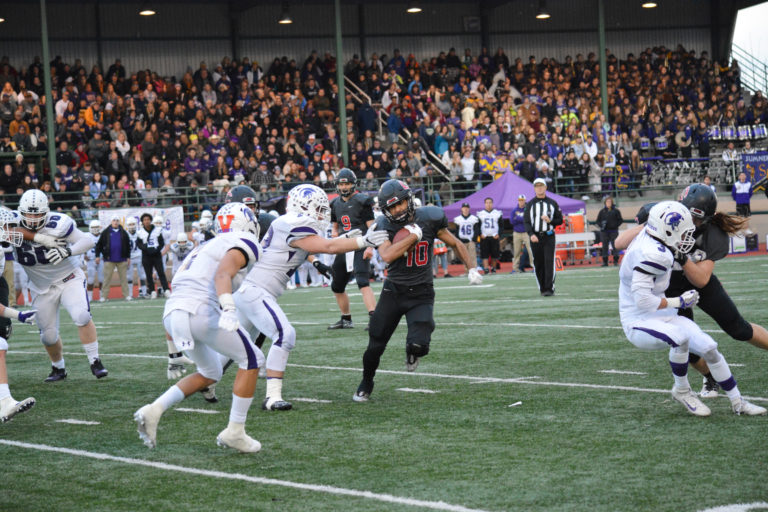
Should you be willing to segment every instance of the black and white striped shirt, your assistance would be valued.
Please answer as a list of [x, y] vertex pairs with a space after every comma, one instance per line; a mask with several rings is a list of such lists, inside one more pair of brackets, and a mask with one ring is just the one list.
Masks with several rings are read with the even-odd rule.
[[[562, 213], [558, 204], [552, 199], [548, 197], [542, 198], [535, 197], [527, 203], [524, 214], [526, 230], [529, 235], [541, 235], [553, 230], [557, 226], [563, 223]], [[545, 214], [550, 220], [550, 222], [546, 222], [541, 218]]]

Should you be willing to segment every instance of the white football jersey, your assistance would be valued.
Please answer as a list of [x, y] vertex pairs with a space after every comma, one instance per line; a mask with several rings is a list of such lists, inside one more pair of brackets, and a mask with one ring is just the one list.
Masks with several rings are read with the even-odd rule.
[[166, 304], [164, 316], [177, 308], [194, 314], [201, 303], [208, 303], [218, 308], [218, 296], [215, 289], [214, 276], [220, 262], [228, 251], [232, 249], [240, 249], [247, 258], [246, 266], [238, 272], [232, 282], [232, 292], [236, 291], [248, 272], [259, 259], [261, 251], [257, 237], [248, 232], [232, 232], [221, 234], [204, 246], [195, 248], [190, 253], [185, 259], [172, 281], [172, 295]]
[[176, 273], [184, 260], [195, 248], [192, 242], [188, 242], [182, 247], [178, 242], [174, 242], [170, 247], [170, 251], [173, 255], [173, 265], [172, 269], [174, 274]]
[[[157, 248], [162, 249], [164, 245], [165, 241], [165, 234], [163, 230], [157, 228], [153, 228], [151, 232], [147, 232], [143, 227], [138, 230], [138, 238], [142, 240], [146, 247], [151, 248]], [[160, 242], [160, 236], [162, 235], [164, 239], [162, 245]]]
[[[48, 290], [52, 282], [62, 280], [80, 268], [80, 255], [74, 255], [55, 265], [50, 263], [45, 256], [48, 248], [33, 241], [25, 240], [20, 247], [16, 247], [16, 261], [22, 265], [29, 278], [31, 290], [35, 293], [42, 294]], [[55, 238], [67, 240], [68, 245], [78, 242], [90, 246], [88, 250], [92, 250], [94, 242], [92, 236], [77, 229], [73, 220], [68, 216], [56, 213], [51, 213], [47, 216], [45, 226], [39, 229], [37, 233], [49, 235]]]
[[502, 212], [496, 209], [490, 211], [484, 210], [477, 212], [477, 217], [481, 224], [481, 236], [494, 236], [499, 234], [499, 222], [502, 216]]
[[84, 254], [84, 260], [90, 265], [95, 264], [96, 252], [95, 245], [98, 241], [100, 235], [95, 235], [88, 231], [87, 235], [92, 238], [94, 246], [90, 249]]
[[462, 215], [458, 215], [452, 221], [457, 225], [459, 238], [463, 241], [473, 241], [474, 227], [479, 221], [478, 217], [471, 214], [466, 218]]
[[323, 231], [316, 220], [303, 214], [288, 213], [277, 218], [271, 225], [262, 242], [263, 253], [261, 258], [248, 274], [244, 285], [260, 287], [276, 298], [284, 292], [287, 282], [297, 269], [307, 258], [308, 252], [288, 245], [293, 241], [312, 235], [323, 236]]
[[669, 316], [678, 314], [675, 309], [657, 309], [669, 284], [674, 258], [671, 250], [643, 230], [631, 243], [622, 262], [619, 274], [620, 279], [619, 292], [619, 308], [622, 325], [626, 332], [634, 324], [645, 319]]
[[141, 259], [142, 254], [140, 249], [138, 248], [137, 241], [139, 237], [139, 230], [132, 234], [128, 232], [129, 241], [130, 245], [130, 259]]

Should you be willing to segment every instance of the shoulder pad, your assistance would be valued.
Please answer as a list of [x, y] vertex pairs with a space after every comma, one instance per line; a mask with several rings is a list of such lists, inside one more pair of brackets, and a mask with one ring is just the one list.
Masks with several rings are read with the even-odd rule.
[[249, 232], [236, 232], [231, 238], [235, 239], [233, 247], [240, 249], [246, 254], [247, 258], [246, 266], [255, 263], [259, 258], [259, 242], [255, 235]]
[[635, 269], [639, 267], [645, 273], [653, 275], [662, 275], [672, 268], [674, 261], [674, 256], [671, 250], [657, 240], [647, 235], [642, 241], [641, 254], [639, 262]]
[[45, 228], [50, 235], [57, 238], [63, 238], [69, 236], [76, 227], [73, 219], [66, 215], [58, 213], [52, 213], [48, 215]]

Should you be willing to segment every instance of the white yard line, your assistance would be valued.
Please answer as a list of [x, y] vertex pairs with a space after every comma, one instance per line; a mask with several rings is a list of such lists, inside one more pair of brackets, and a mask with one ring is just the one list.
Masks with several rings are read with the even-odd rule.
[[74, 419], [58, 419], [60, 420], [55, 420], [56, 422], [77, 425], [100, 425], [101, 423], [99, 422]]
[[59, 453], [73, 456], [137, 466], [141, 466], [165, 471], [203, 476], [212, 478], [242, 481], [263, 485], [269, 485], [327, 494], [345, 496], [401, 505], [453, 512], [486, 512], [480, 509], [473, 509], [440, 501], [429, 501], [391, 495], [325, 485], [309, 484], [247, 475], [239, 473], [229, 473], [221, 471], [203, 469], [138, 459], [115, 456], [108, 454], [47, 445], [29, 443], [0, 439], [0, 444], [13, 447], [39, 451]]
[[291, 401], [310, 403], [332, 403], [332, 401], [330, 400], [319, 399], [309, 398], [301, 398], [291, 397]]
[[189, 408], [178, 407], [174, 409], [173, 410], [181, 412], [185, 412], [205, 414], [218, 414], [221, 412], [216, 410], [201, 409]]
[[599, 373], [611, 374], [632, 375], [648, 375], [645, 372], [627, 371], [610, 369], [608, 370], [600, 370]]
[[427, 389], [405, 388], [396, 388], [396, 391], [407, 392], [412, 393], [433, 394], [435, 394], [439, 392], [437, 391]]

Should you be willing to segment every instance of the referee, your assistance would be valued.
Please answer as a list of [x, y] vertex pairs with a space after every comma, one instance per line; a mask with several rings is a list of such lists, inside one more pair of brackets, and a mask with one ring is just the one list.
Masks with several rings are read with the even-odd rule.
[[555, 239], [554, 228], [563, 222], [562, 213], [558, 205], [553, 199], [546, 197], [547, 185], [544, 179], [538, 178], [533, 181], [535, 194], [534, 198], [526, 204], [524, 215], [526, 231], [530, 237], [534, 268], [540, 291], [542, 296], [554, 296], [555, 264]]

